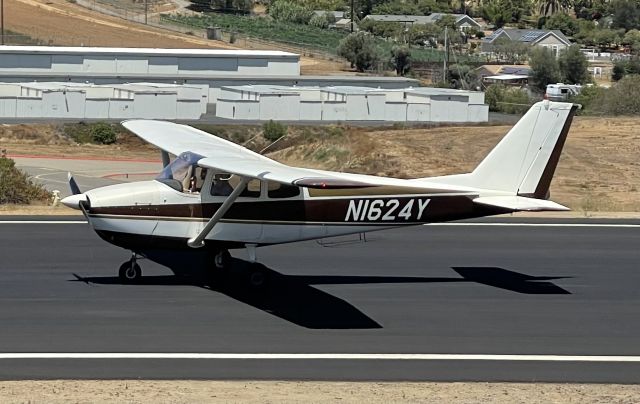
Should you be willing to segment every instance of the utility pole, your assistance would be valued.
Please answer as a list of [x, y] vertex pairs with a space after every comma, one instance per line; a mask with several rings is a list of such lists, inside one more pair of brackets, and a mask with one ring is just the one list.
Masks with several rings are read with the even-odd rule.
[[445, 51], [444, 55], [443, 72], [443, 81], [446, 82], [447, 80], [448, 73], [447, 69], [448, 57], [448, 28], [449, 27], [445, 26], [444, 45]]
[[350, 17], [350, 32], [353, 33], [354, 31], [354, 0], [351, 0]]
[[5, 44], [4, 22], [4, 0], [0, 0], [0, 25], [1, 37], [0, 44], [3, 45]]
[[144, 11], [145, 9], [144, 22], [146, 26], [148, 22], [148, 0], [145, 0], [144, 3]]

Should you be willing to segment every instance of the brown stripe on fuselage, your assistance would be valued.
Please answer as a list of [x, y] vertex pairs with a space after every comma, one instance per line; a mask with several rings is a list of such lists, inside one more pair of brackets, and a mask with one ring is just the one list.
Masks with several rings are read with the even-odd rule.
[[[261, 202], [235, 202], [223, 218], [228, 221], [277, 222], [281, 224], [306, 222], [325, 223], [401, 224], [446, 221], [504, 213], [508, 211], [475, 204], [470, 196], [432, 196], [421, 196], [366, 198], [354, 198], [315, 200], [267, 201]], [[157, 205], [141, 206], [103, 207], [91, 208], [88, 213], [95, 215], [112, 215], [132, 217], [165, 219], [169, 220], [178, 218], [209, 220], [220, 206], [220, 202], [206, 204]], [[388, 206], [398, 205], [393, 220], [384, 220], [380, 217], [371, 221], [367, 215], [359, 215], [359, 220], [347, 219], [349, 204], [368, 201], [369, 205], [376, 200], [384, 204], [383, 213], [389, 212]], [[418, 217], [418, 200], [429, 201], [421, 217]], [[414, 200], [406, 211], [410, 213], [407, 219], [397, 214], [408, 205], [410, 200]]]
[[377, 196], [408, 195], [417, 195], [434, 194], [453, 193], [449, 190], [435, 189], [430, 189], [414, 187], [384, 186], [372, 186], [374, 187], [360, 188], [324, 189], [310, 188], [308, 189], [310, 197], [346, 197]]

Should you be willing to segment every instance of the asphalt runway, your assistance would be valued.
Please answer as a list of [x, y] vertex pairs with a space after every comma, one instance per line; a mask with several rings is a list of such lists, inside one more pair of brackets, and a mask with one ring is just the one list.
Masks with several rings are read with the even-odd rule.
[[[532, 220], [525, 227], [508, 220], [453, 226], [423, 226], [369, 234], [365, 243], [354, 237], [259, 248], [257, 257], [270, 274], [268, 289], [254, 290], [244, 284], [244, 251], [235, 252], [235, 269], [223, 279], [204, 276], [197, 260], [187, 261], [194, 274], [177, 278], [166, 268], [148, 261], [140, 262], [146, 277], [140, 285], [121, 285], [116, 276], [118, 265], [130, 257], [128, 252], [101, 241], [85, 223], [24, 223], [22, 218], [5, 217], [0, 225], [0, 378], [91, 378], [366, 380], [617, 382], [640, 383], [640, 272], [638, 268], [640, 223], [627, 221], [585, 221], [599, 226], [583, 226], [580, 221], [556, 221]], [[424, 355], [395, 357], [388, 354]]]
[[41, 184], [50, 191], [59, 190], [61, 198], [71, 194], [68, 184], [68, 172], [72, 173], [81, 190], [85, 190], [130, 181], [146, 180], [155, 178], [162, 168], [160, 161], [130, 160], [122, 160], [70, 158], [42, 157], [19, 157], [13, 157], [17, 167], [26, 172], [35, 181]]

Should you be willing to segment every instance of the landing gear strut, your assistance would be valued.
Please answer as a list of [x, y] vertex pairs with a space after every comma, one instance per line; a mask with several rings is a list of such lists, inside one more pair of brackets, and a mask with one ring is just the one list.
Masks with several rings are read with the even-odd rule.
[[129, 261], [124, 262], [119, 269], [119, 276], [120, 280], [124, 283], [134, 283], [138, 282], [141, 278], [142, 274], [140, 266], [137, 263], [137, 255], [134, 253]]

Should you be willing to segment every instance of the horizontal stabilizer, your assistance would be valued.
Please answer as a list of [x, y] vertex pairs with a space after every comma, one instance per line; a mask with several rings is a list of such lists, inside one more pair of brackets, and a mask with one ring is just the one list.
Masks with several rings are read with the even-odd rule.
[[567, 211], [571, 209], [552, 201], [518, 196], [492, 196], [490, 197], [480, 197], [473, 200], [474, 203], [489, 206], [501, 208], [514, 211]]

